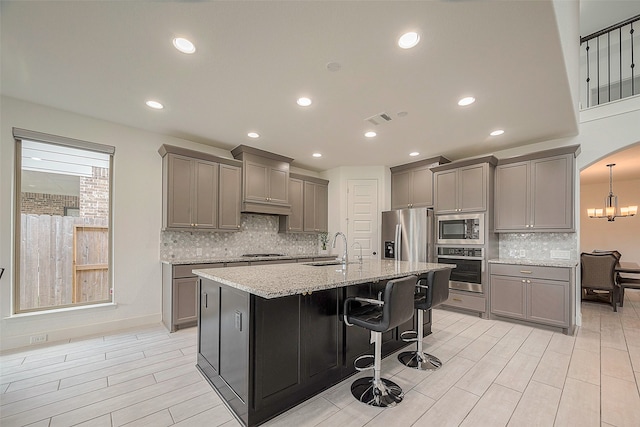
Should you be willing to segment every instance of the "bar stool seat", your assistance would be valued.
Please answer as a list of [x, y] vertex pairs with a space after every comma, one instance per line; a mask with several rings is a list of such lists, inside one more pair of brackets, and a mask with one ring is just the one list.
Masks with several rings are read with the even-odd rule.
[[[381, 378], [381, 356], [382, 334], [413, 318], [413, 307], [414, 291], [417, 279], [414, 275], [388, 281], [382, 294], [382, 299], [375, 299], [356, 297], [347, 298], [344, 302], [344, 321], [349, 326], [359, 326], [371, 331], [374, 344], [373, 366], [374, 376], [361, 378], [353, 382], [351, 386], [352, 395], [360, 401], [371, 406], [386, 407], [394, 406], [402, 401], [404, 394], [400, 386], [387, 379]], [[371, 369], [357, 367], [358, 361], [371, 355], [358, 357], [355, 362], [356, 370]]]
[[436, 357], [423, 351], [424, 317], [424, 312], [435, 307], [448, 299], [449, 295], [449, 281], [451, 269], [446, 269], [433, 271], [419, 277], [416, 287], [419, 291], [415, 293], [414, 302], [414, 306], [416, 310], [417, 326], [417, 331], [406, 331], [400, 335], [405, 342], [417, 342], [417, 347], [415, 351], [411, 351], [403, 352], [398, 355], [398, 360], [406, 366], [422, 370], [434, 370], [442, 367], [442, 362]]

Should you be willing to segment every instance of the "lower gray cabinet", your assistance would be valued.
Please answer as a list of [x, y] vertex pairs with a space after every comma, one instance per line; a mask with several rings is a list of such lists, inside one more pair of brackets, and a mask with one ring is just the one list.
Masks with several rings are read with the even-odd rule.
[[530, 266], [506, 264], [491, 264], [490, 287], [490, 311], [492, 315], [502, 316], [517, 319], [563, 328], [570, 328], [572, 310], [570, 298], [572, 285], [572, 278], [571, 269], [563, 267]]

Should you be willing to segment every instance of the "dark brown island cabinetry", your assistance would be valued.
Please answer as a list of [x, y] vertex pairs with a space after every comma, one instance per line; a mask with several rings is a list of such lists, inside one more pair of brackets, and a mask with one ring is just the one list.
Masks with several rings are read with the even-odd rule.
[[471, 159], [465, 161], [455, 162], [430, 168], [434, 173], [435, 210], [437, 214], [486, 211], [493, 201], [492, 196], [494, 167], [497, 162], [496, 158], [491, 156], [481, 158]]
[[240, 229], [241, 162], [231, 159], [227, 159], [178, 147], [162, 145], [159, 150], [163, 164], [163, 205], [162, 226], [163, 230], [213, 230], [236, 231]]
[[231, 151], [234, 158], [242, 161], [243, 167], [242, 200], [242, 211], [247, 212], [282, 215], [290, 215], [291, 207], [289, 199], [289, 186], [290, 164], [293, 159], [244, 145], [240, 145]]
[[571, 333], [572, 327], [571, 321], [574, 317], [573, 288], [573, 269], [566, 267], [556, 267], [504, 264], [490, 264], [490, 311], [493, 316], [501, 316], [555, 327], [562, 328], [564, 333]]
[[535, 153], [531, 155], [499, 160], [496, 170], [495, 185], [496, 190], [494, 215], [496, 232], [574, 232], [574, 202], [575, 158], [579, 151], [579, 146], [569, 146]]
[[[374, 295], [385, 286], [386, 281], [364, 284], [268, 299], [257, 296], [206, 278], [200, 278], [200, 313], [198, 347], [198, 367], [242, 423], [246, 426], [259, 425], [311, 397], [356, 372], [352, 362], [361, 355], [374, 353], [368, 331], [361, 328], [349, 328], [342, 322], [343, 299], [354, 294]], [[399, 339], [401, 332], [414, 329], [413, 320], [383, 335], [382, 353], [387, 356], [408, 344]], [[431, 332], [431, 312], [425, 318], [425, 336]]]
[[423, 207], [432, 207], [434, 204], [433, 189], [433, 173], [430, 168], [442, 164], [449, 163], [449, 160], [440, 156], [407, 164], [391, 167], [391, 209], [399, 209]]

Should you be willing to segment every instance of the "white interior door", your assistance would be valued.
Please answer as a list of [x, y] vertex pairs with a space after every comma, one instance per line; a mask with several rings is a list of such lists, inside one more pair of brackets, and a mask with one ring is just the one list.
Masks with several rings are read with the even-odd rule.
[[364, 259], [379, 258], [379, 231], [378, 216], [379, 212], [378, 203], [378, 182], [374, 179], [366, 179], [362, 180], [348, 180], [347, 197], [347, 223], [349, 247], [350, 259], [355, 261], [360, 252], [356, 244], [353, 248], [354, 243], [357, 242], [362, 246], [362, 255]]

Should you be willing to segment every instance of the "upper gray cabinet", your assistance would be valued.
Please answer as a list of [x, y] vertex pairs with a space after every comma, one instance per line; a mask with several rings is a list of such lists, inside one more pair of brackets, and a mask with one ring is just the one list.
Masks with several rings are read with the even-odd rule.
[[431, 168], [434, 173], [435, 212], [439, 214], [482, 211], [486, 211], [490, 203], [493, 183], [493, 172], [494, 166], [497, 162], [496, 158], [492, 156], [451, 163]]
[[222, 230], [238, 230], [240, 227], [241, 197], [242, 167], [223, 164], [219, 164], [219, 215], [218, 228]]
[[164, 145], [160, 147], [159, 152], [163, 159], [163, 229], [207, 229], [238, 230], [240, 226], [240, 195], [241, 173], [240, 162], [173, 146]]
[[293, 159], [243, 145], [240, 145], [231, 151], [232, 155], [243, 162], [242, 211], [247, 212], [284, 215], [290, 214], [291, 210], [289, 199], [289, 176], [290, 164]]
[[513, 158], [500, 160], [496, 169], [495, 183], [496, 193], [495, 198], [494, 223], [496, 232], [540, 231], [545, 232], [574, 232], [574, 190], [575, 158], [578, 152], [579, 146], [569, 146]]
[[289, 180], [289, 200], [291, 204], [291, 214], [286, 216], [280, 216], [280, 232], [306, 232], [310, 233], [325, 232], [328, 230], [328, 181], [322, 179], [291, 173]]
[[433, 190], [433, 173], [430, 168], [450, 161], [443, 157], [437, 157], [390, 168], [391, 172], [391, 209], [399, 209], [419, 207], [430, 207], [434, 205]]
[[328, 181], [318, 179], [313, 181], [308, 179], [304, 181], [304, 208], [303, 223], [305, 232], [328, 232]]

